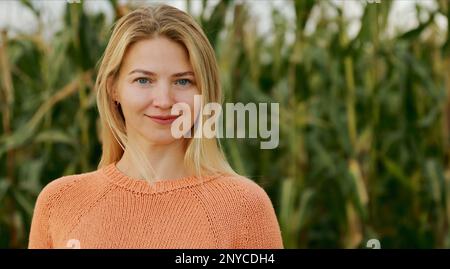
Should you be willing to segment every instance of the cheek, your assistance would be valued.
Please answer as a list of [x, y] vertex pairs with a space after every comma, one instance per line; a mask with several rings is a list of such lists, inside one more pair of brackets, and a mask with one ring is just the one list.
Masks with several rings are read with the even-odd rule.
[[198, 90], [190, 90], [192, 91], [179, 93], [175, 96], [175, 99], [176, 103], [185, 103], [189, 106], [192, 120], [193, 119], [195, 119], [198, 114], [199, 114], [201, 106], [201, 99], [202, 99]]
[[130, 112], [134, 112], [139, 111], [145, 108], [147, 101], [148, 97], [146, 92], [142, 89], [137, 88], [137, 87], [132, 84], [128, 84], [124, 83], [120, 89], [120, 101], [124, 114], [130, 114]]

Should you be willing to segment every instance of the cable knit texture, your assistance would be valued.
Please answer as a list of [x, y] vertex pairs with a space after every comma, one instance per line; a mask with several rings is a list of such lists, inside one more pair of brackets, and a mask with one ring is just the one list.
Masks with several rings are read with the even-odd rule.
[[174, 249], [185, 248], [189, 249], [206, 248], [283, 248], [281, 233], [274, 209], [270, 199], [264, 189], [246, 177], [218, 174], [199, 177], [188, 177], [176, 179], [164, 179], [152, 184], [140, 179], [131, 178], [118, 170], [115, 163], [92, 172], [62, 177], [49, 183], [38, 196], [33, 216], [28, 248], [169, 248]]

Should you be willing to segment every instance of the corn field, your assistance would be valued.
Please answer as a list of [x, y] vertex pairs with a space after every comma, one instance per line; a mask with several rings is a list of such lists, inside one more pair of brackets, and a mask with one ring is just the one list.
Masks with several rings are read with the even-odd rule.
[[[206, 12], [207, 1], [203, 0], [201, 13], [195, 16], [204, 29], [216, 52], [226, 102], [280, 103], [280, 144], [275, 150], [259, 149], [261, 139], [220, 139], [228, 159], [236, 171], [251, 178], [265, 188], [271, 198], [277, 214], [286, 248], [365, 248], [368, 239], [379, 239], [382, 248], [450, 248], [450, 44], [448, 30], [437, 27], [436, 17], [450, 21], [450, 1], [436, 0], [434, 9], [416, 5], [418, 23], [415, 28], [392, 34], [388, 32], [390, 12], [394, 1], [384, 0], [379, 3], [356, 1], [364, 9], [356, 35], [349, 35], [350, 19], [345, 16], [340, 1], [324, 0], [286, 0], [284, 4], [295, 10], [295, 19], [288, 18], [275, 8], [271, 9], [271, 30], [269, 35], [258, 34], [258, 21], [252, 15], [248, 1], [215, 1], [210, 12]], [[50, 38], [44, 37], [41, 23], [33, 33], [11, 33], [10, 29], [1, 29], [0, 50], [0, 102], [1, 106], [0, 165], [0, 248], [26, 248], [33, 209], [38, 194], [46, 184], [60, 176], [96, 170], [101, 152], [94, 87], [97, 63], [107, 44], [113, 22], [100, 12], [87, 12], [83, 1], [78, 4], [65, 3], [63, 27]], [[136, 1], [127, 3], [109, 0], [114, 21], [133, 9]], [[32, 1], [22, 0], [22, 4], [32, 11], [38, 21], [42, 22], [42, 14]], [[191, 9], [194, 1], [186, 0], [187, 12]], [[268, 1], [260, 1], [261, 5], [271, 6]], [[314, 29], [307, 31], [314, 21]]]

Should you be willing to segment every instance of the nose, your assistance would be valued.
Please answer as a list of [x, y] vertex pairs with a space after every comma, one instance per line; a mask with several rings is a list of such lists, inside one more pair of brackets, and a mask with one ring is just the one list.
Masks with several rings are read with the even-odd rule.
[[162, 81], [158, 83], [158, 85], [153, 90], [153, 105], [161, 109], [169, 109], [172, 107], [173, 103], [171, 94], [170, 85], [169, 83], [163, 82]]

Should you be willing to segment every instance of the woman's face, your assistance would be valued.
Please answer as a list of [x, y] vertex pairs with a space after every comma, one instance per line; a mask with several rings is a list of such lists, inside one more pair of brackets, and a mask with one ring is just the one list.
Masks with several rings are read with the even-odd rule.
[[175, 103], [186, 103], [190, 108], [190, 115], [182, 115], [186, 117], [190, 117], [192, 125], [198, 113], [194, 109], [194, 95], [200, 94], [189, 59], [188, 53], [182, 45], [164, 37], [155, 38], [138, 41], [129, 47], [125, 55], [116, 84], [116, 94], [115, 99], [120, 103], [125, 119], [128, 137], [142, 139], [153, 144], [168, 144], [176, 140], [171, 133], [171, 123], [175, 120], [176, 116], [171, 115], [171, 110]]

